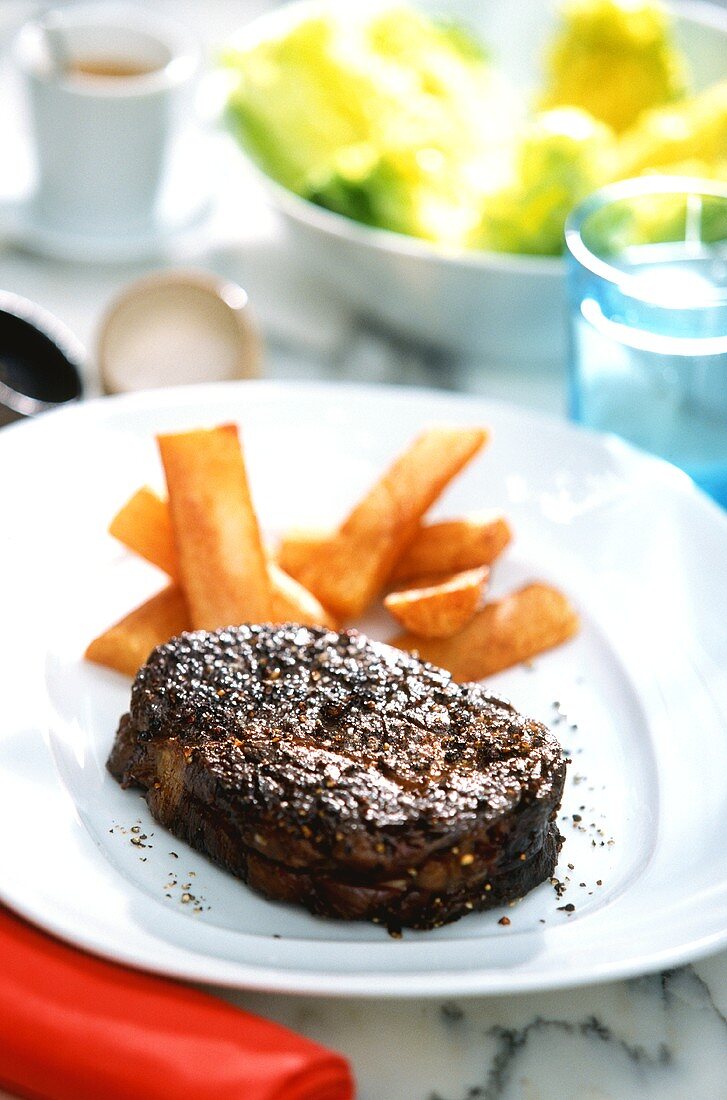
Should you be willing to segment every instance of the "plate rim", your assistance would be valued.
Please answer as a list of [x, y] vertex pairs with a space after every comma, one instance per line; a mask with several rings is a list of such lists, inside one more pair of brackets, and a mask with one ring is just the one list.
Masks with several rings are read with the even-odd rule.
[[[172, 962], [157, 966], [149, 956], [143, 958], [122, 946], [112, 954], [99, 937], [90, 936], [67, 927], [64, 921], [37, 915], [36, 908], [5, 897], [4, 886], [0, 891], [0, 900], [18, 915], [71, 946], [115, 964], [130, 967], [162, 977], [218, 986], [222, 988], [284, 995], [330, 997], [337, 999], [438, 999], [444, 997], [504, 996], [570, 989], [634, 978], [692, 962], [717, 953], [727, 945], [727, 932], [700, 937], [689, 944], [620, 962], [594, 965], [587, 975], [580, 971], [568, 972], [544, 980], [536, 974], [514, 972], [505, 968], [437, 971], [434, 978], [426, 971], [398, 973], [392, 977], [382, 970], [359, 973], [333, 973], [265, 967], [202, 956], [199, 967]], [[209, 973], [209, 962], [234, 968], [234, 974]], [[493, 975], [507, 975], [508, 982], [484, 980]], [[189, 954], [182, 948], [175, 948], [179, 954]]]

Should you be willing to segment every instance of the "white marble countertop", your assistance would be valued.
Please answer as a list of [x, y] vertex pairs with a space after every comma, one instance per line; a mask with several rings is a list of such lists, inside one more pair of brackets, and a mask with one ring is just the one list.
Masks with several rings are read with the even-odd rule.
[[273, 1018], [309, 1036], [348, 1053], [359, 1081], [359, 1100], [623, 1100], [634, 1097], [645, 1100], [721, 1100], [727, 1095], [727, 952], [696, 965], [608, 985], [532, 995], [440, 1001], [345, 1002], [238, 994], [229, 998], [248, 1009]]
[[[686, 967], [619, 983], [534, 995], [440, 1001], [344, 1001], [215, 991], [254, 1012], [273, 1018], [350, 1056], [357, 1075], [359, 1100], [619, 1100], [634, 1097], [662, 1100], [720, 1100], [727, 1095], [727, 952]], [[279, 378], [312, 377], [447, 387], [502, 399], [563, 415], [564, 379], [561, 367], [538, 370], [458, 360], [440, 350], [416, 347], [370, 326], [308, 279], [299, 258], [290, 256], [281, 229], [272, 214], [253, 197], [233, 210], [221, 206], [207, 230], [206, 244], [167, 258], [165, 262], [194, 262], [236, 279], [248, 288], [267, 337], [266, 375]], [[106, 304], [126, 281], [160, 264], [159, 260], [143, 264], [95, 267], [51, 261], [0, 245], [0, 287], [29, 296], [60, 316], [92, 350], [97, 326]], [[203, 6], [211, 35], [266, 4], [218, 0]], [[202, 6], [188, 0], [178, 5], [199, 20]], [[92, 353], [87, 372], [88, 391], [97, 389]], [[16, 12], [28, 4], [8, 4]]]

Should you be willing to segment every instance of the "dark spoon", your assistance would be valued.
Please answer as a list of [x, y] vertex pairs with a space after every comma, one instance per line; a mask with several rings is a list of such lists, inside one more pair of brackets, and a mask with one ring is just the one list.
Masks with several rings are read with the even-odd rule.
[[34, 416], [80, 398], [82, 391], [80, 370], [84, 355], [81, 345], [67, 328], [56, 318], [29, 300], [14, 294], [0, 291], [0, 426], [21, 418]]

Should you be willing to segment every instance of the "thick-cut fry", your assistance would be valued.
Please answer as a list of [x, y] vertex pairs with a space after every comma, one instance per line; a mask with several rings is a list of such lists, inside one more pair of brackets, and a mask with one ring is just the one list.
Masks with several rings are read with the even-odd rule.
[[176, 585], [169, 585], [159, 593], [137, 608], [90, 643], [84, 655], [87, 659], [133, 677], [154, 648], [189, 628], [189, 613], [181, 590]]
[[167, 502], [148, 486], [144, 486], [131, 496], [112, 519], [108, 529], [110, 534], [147, 561], [161, 569], [173, 579], [177, 579], [178, 569], [170, 514]]
[[108, 531], [126, 547], [166, 572], [171, 578], [177, 579], [179, 570], [168, 502], [164, 500], [147, 486], [133, 494], [111, 521]]
[[275, 557], [280, 567], [291, 576], [298, 579], [314, 558], [321, 548], [331, 540], [334, 534], [333, 530], [329, 528], [301, 528], [288, 529], [281, 539], [275, 552]]
[[109, 533], [150, 563], [161, 569], [173, 579], [178, 577], [177, 559], [171, 520], [168, 504], [149, 487], [142, 487], [122, 507], [109, 524]]
[[421, 518], [451, 480], [482, 447], [487, 439], [487, 431], [476, 428], [437, 427], [423, 432], [391, 466], [354, 509], [335, 534], [308, 563], [298, 578], [334, 615], [344, 619], [360, 615], [379, 592], [397, 560], [415, 537]]
[[[503, 516], [491, 512], [469, 513], [461, 518], [421, 523], [411, 543], [393, 567], [387, 582], [398, 584], [424, 576], [457, 572], [491, 564], [507, 546], [512, 536], [509, 524]], [[333, 531], [320, 528], [292, 528], [285, 533], [277, 549], [276, 558], [281, 567], [293, 577], [299, 577], [321, 548], [333, 535]]]
[[[172, 578], [176, 578], [178, 571], [168, 504], [150, 489], [145, 488], [134, 494], [112, 521], [108, 531], [129, 549], [139, 554], [152, 564], [164, 569]], [[269, 561], [268, 566], [271, 589], [273, 622], [296, 622], [308, 625], [336, 626], [334, 619], [311, 593], [274, 563]]]
[[553, 587], [539, 583], [533, 583], [487, 605], [457, 634], [447, 639], [423, 639], [411, 633], [399, 635], [389, 643], [407, 651], [417, 651], [422, 659], [445, 668], [460, 682], [482, 679], [528, 659], [571, 638], [578, 630], [578, 616], [562, 593]]
[[269, 562], [268, 567], [272, 590], [272, 623], [296, 623], [331, 627], [335, 628], [336, 624], [333, 618], [316, 598], [296, 580], [285, 572], [275, 562]]
[[[89, 644], [85, 654], [86, 658], [94, 662], [133, 676], [145, 661], [155, 646], [190, 628], [189, 613], [181, 591], [176, 585], [170, 585], [157, 595], [142, 605]], [[335, 626], [330, 617], [314, 597], [271, 562], [270, 569], [275, 581], [272, 622], [297, 622], [309, 625]]]
[[482, 567], [438, 578], [434, 578], [427, 584], [420, 582], [418, 586], [393, 592], [385, 597], [384, 604], [396, 620], [410, 632], [424, 638], [449, 638], [467, 624], [479, 608], [489, 572], [487, 565]]
[[229, 423], [213, 429], [158, 436], [158, 441], [167, 481], [170, 511], [180, 578], [194, 628], [213, 629], [240, 623], [270, 621], [272, 606], [269, 577], [257, 519], [252, 503], [237, 428]]
[[415, 539], [396, 563], [388, 580], [397, 584], [431, 574], [464, 571], [491, 564], [507, 546], [512, 536], [510, 526], [502, 515], [482, 512], [469, 514], [460, 518], [423, 524]]

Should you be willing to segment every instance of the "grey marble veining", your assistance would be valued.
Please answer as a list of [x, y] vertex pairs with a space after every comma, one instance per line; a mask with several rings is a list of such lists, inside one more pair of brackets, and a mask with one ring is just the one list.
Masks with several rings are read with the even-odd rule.
[[316, 1039], [345, 1051], [353, 1061], [359, 1084], [358, 1100], [631, 1100], [723, 1100], [727, 1095], [727, 952], [696, 964], [622, 982], [535, 995], [438, 1001], [336, 1001], [251, 994], [224, 994], [233, 1002], [276, 1019]]

